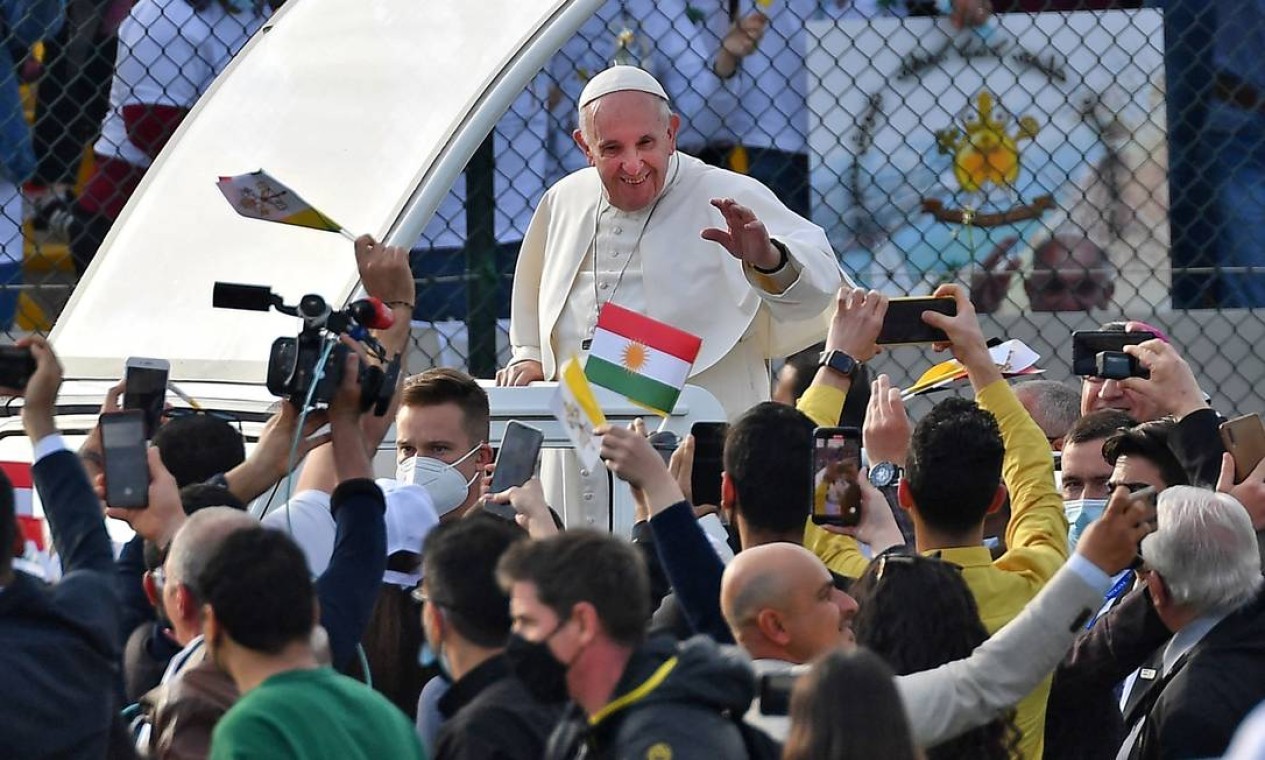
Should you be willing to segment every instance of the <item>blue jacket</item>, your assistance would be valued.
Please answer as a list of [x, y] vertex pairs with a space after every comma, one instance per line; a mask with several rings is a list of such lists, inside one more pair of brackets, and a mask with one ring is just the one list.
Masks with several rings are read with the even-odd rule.
[[40, 495], [65, 574], [59, 583], [50, 586], [21, 572], [0, 593], [0, 695], [0, 752], [9, 757], [105, 758], [107, 741], [115, 709], [120, 645], [117, 635], [118, 601], [114, 591], [112, 551], [98, 500], [76, 455], [62, 449], [33, 464], [34, 484]]
[[15, 183], [23, 182], [35, 168], [36, 161], [29, 127], [24, 117], [15, 67], [9, 48], [27, 48], [55, 34], [63, 22], [66, 0], [0, 0], [0, 18], [7, 32], [6, 45], [0, 47], [0, 162], [5, 178]]

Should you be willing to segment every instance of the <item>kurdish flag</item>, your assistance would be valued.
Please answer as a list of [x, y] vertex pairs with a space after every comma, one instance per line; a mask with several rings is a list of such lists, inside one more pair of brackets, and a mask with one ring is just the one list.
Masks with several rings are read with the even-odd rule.
[[245, 217], [327, 231], [339, 232], [350, 238], [355, 238], [340, 225], [310, 205], [290, 189], [261, 169], [253, 173], [219, 178], [217, 186], [236, 212]]
[[634, 403], [667, 417], [671, 412], [701, 347], [701, 338], [629, 310], [607, 302], [600, 312], [584, 372], [590, 382], [624, 395]]

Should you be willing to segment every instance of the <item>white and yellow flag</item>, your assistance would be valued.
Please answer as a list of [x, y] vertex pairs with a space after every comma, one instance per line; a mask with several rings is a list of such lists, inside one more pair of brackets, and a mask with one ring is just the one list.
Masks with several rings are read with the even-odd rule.
[[594, 434], [594, 429], [607, 421], [577, 358], [573, 356], [564, 363], [560, 371], [557, 392], [551, 404], [551, 410], [567, 432], [585, 466], [592, 471], [598, 469], [601, 463], [600, 458], [601, 438]]

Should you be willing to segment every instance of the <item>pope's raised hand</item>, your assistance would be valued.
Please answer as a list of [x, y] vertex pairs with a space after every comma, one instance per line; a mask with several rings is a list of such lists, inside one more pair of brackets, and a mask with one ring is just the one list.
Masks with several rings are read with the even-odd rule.
[[713, 227], [704, 229], [701, 233], [701, 238], [721, 244], [732, 256], [752, 266], [767, 270], [776, 269], [781, 261], [782, 254], [772, 242], [766, 228], [753, 211], [730, 198], [717, 198], [709, 202], [720, 211], [726, 224], [726, 228]]

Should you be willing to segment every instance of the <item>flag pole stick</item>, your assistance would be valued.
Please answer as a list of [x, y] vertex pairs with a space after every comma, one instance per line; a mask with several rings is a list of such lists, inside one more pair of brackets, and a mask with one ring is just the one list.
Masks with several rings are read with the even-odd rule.
[[337, 232], [350, 241], [355, 242], [357, 237], [345, 228], [340, 226]]
[[661, 421], [656, 431], [657, 432], [665, 432], [670, 416], [670, 414], [662, 417]]

